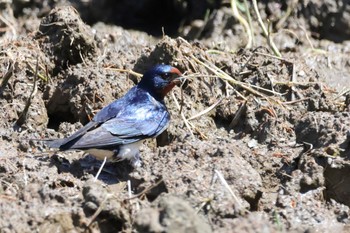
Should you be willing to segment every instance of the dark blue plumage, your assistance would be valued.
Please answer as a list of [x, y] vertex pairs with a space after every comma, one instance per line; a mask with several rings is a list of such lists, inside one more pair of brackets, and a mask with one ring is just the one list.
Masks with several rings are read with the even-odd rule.
[[48, 146], [62, 150], [67, 150], [74, 149], [87, 151], [99, 159], [103, 159], [106, 157], [111, 160], [117, 160], [130, 159], [133, 166], [140, 166], [138, 148], [144, 139], [158, 136], [161, 133], [167, 128], [170, 120], [170, 116], [165, 105], [163, 100], [165, 96], [176, 84], [180, 82], [181, 74], [179, 70], [168, 65], [157, 65], [144, 74], [140, 82], [126, 93], [122, 98], [116, 100], [99, 111], [91, 121], [82, 128], [67, 138], [46, 141]]

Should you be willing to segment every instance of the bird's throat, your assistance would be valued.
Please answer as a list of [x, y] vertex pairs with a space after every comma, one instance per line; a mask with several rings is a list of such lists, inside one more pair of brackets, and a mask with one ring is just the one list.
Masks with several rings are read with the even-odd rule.
[[171, 83], [169, 84], [162, 89], [161, 92], [162, 97], [164, 97], [173, 89], [176, 84], [175, 83]]

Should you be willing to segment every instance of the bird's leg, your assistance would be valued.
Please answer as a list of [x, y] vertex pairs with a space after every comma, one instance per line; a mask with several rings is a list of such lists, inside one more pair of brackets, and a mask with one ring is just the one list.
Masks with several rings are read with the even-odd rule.
[[116, 162], [121, 161], [126, 159], [129, 160], [131, 165], [135, 168], [139, 167], [141, 166], [141, 162], [139, 152], [139, 147], [142, 142], [140, 141], [135, 143], [123, 145], [118, 148], [116, 148], [113, 150], [113, 154], [112, 159], [113, 157], [113, 162]]
[[138, 151], [130, 161], [130, 164], [134, 167], [132, 168], [137, 168], [141, 166], [142, 163], [140, 159], [140, 155]]

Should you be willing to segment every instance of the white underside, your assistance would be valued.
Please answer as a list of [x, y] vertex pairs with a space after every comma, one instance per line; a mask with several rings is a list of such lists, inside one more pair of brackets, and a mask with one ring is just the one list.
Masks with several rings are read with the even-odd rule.
[[133, 167], [137, 167], [141, 166], [141, 163], [139, 155], [139, 149], [142, 144], [143, 141], [139, 141], [134, 143], [123, 145], [120, 146], [118, 155], [115, 158], [114, 152], [109, 150], [99, 149], [90, 149], [85, 151], [98, 159], [99, 160], [104, 160], [105, 156], [108, 160], [117, 160], [121, 161], [126, 159], [131, 161], [130, 162]]

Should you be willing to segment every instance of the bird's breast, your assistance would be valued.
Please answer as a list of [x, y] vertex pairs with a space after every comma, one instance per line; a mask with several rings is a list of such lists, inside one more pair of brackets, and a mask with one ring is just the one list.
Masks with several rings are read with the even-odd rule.
[[100, 160], [104, 160], [105, 156], [109, 161], [119, 161], [127, 159], [128, 160], [133, 160], [138, 153], [139, 153], [139, 149], [142, 144], [143, 140], [137, 142], [129, 144], [121, 145], [114, 149], [96, 149], [96, 148], [85, 150], [86, 153], [88, 153], [93, 156], [97, 159]]
[[118, 161], [119, 160], [123, 160], [127, 159], [129, 160], [133, 160], [138, 153], [139, 153], [139, 149], [143, 142], [143, 140], [142, 140], [134, 143], [122, 145], [120, 146], [119, 151], [117, 155], [115, 155]]
[[107, 160], [111, 160], [113, 157], [115, 153], [113, 150], [101, 149], [87, 149], [89, 150], [85, 150], [85, 152], [93, 156], [97, 159], [100, 160], [104, 160], [105, 156], [107, 159]]

